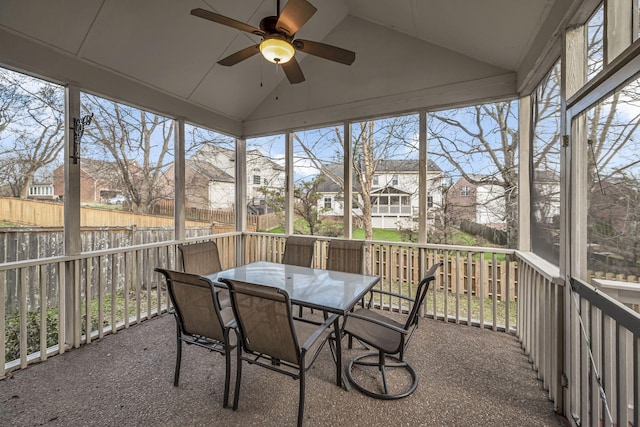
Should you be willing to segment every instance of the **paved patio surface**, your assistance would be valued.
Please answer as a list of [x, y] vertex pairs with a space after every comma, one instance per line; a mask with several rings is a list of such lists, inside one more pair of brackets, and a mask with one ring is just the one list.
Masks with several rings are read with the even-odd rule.
[[[244, 365], [239, 407], [237, 411], [222, 408], [224, 357], [193, 346], [184, 347], [180, 387], [172, 386], [175, 357], [175, 323], [172, 315], [164, 315], [15, 373], [0, 382], [0, 426], [237, 426], [291, 426], [296, 424], [298, 381], [256, 366]], [[406, 358], [418, 371], [420, 383], [416, 392], [407, 398], [395, 401], [383, 401], [370, 398], [353, 389], [347, 391], [335, 385], [335, 368], [327, 346], [307, 376], [305, 426], [564, 426], [567, 421], [554, 413], [553, 407], [515, 337], [500, 333], [428, 319], [422, 319]], [[355, 345], [353, 350], [344, 349], [345, 364], [364, 349]]]

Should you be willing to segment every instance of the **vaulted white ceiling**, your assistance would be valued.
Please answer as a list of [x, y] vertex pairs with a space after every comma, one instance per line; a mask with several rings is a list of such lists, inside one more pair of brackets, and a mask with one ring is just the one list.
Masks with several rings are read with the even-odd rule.
[[295, 37], [319, 41], [357, 52], [355, 62], [350, 67], [299, 52], [295, 54], [307, 80], [292, 86], [279, 68], [256, 55], [230, 68], [217, 64], [219, 59], [260, 41], [259, 37], [190, 15], [192, 8], [203, 8], [258, 27], [262, 18], [276, 13], [276, 0], [0, 0], [0, 65], [37, 74], [53, 80], [197, 123], [239, 136], [268, 133], [378, 115], [513, 96], [530, 83], [532, 66], [547, 54], [568, 12], [580, 1], [569, 0], [309, 0], [318, 10]]

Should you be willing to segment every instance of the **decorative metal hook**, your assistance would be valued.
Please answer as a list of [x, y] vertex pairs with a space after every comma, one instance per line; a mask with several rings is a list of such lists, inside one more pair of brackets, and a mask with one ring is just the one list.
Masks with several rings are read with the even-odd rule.
[[83, 135], [85, 126], [90, 125], [93, 117], [93, 113], [89, 114], [91, 115], [86, 115], [81, 118], [73, 118], [73, 134], [74, 132], [73, 151], [71, 156], [69, 157], [73, 159], [73, 164], [77, 164], [80, 158], [80, 145], [81, 139]]

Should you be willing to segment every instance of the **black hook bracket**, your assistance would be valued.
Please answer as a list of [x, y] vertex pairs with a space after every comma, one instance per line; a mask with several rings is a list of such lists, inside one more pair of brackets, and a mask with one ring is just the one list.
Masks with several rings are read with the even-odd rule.
[[73, 163], [77, 164], [80, 158], [80, 145], [81, 139], [84, 133], [84, 127], [90, 125], [93, 117], [93, 113], [89, 114], [91, 115], [86, 115], [81, 118], [73, 118], [73, 148], [71, 158], [73, 159]]

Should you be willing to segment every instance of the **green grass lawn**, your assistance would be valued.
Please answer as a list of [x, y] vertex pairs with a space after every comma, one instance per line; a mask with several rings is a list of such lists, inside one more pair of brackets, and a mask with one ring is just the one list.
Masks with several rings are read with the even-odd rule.
[[[389, 241], [396, 242], [402, 242], [402, 237], [401, 233], [396, 230], [386, 229], [373, 229], [373, 240]], [[364, 239], [364, 229], [353, 229], [353, 239]], [[281, 226], [279, 226], [267, 231], [268, 233], [277, 234], [284, 234], [284, 228]], [[295, 229], [305, 229], [307, 228], [302, 226], [305, 224], [297, 219]]]

